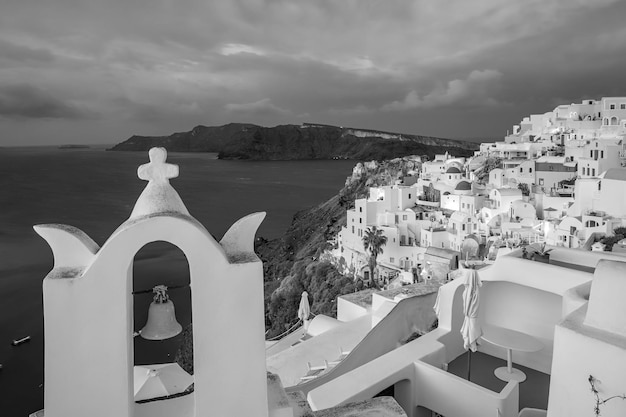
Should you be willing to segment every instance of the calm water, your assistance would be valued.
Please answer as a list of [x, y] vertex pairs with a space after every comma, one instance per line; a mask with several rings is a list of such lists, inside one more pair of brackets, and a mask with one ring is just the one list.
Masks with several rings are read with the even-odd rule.
[[[44, 223], [64, 223], [78, 227], [101, 245], [116, 228], [127, 219], [136, 200], [146, 183], [137, 178], [136, 170], [139, 165], [148, 162], [147, 153], [129, 153], [107, 152], [101, 149], [77, 150], [59, 150], [55, 148], [4, 149], [0, 150], [0, 361], [5, 367], [0, 373], [0, 416], [25, 416], [43, 407], [43, 327], [41, 283], [53, 264], [50, 248], [32, 229], [32, 225]], [[212, 154], [169, 154], [168, 162], [180, 165], [180, 177], [170, 181], [192, 213], [218, 240], [234, 221], [251, 212], [266, 211], [267, 215], [257, 234], [268, 238], [278, 237], [288, 226], [294, 213], [331, 197], [342, 187], [355, 162], [350, 161], [249, 162], [216, 160]], [[155, 243], [147, 246], [136, 255], [134, 267], [134, 290], [148, 289], [157, 284], [178, 285], [189, 283], [187, 264], [181, 252], [167, 245]], [[137, 337], [135, 344], [136, 364], [171, 361], [180, 337], [162, 342], [148, 342]], [[184, 325], [190, 322], [189, 288], [172, 289], [170, 295], [176, 305], [178, 319]], [[134, 295], [136, 329], [143, 327], [151, 295]], [[11, 346], [10, 341], [30, 334], [32, 341], [17, 347]]]

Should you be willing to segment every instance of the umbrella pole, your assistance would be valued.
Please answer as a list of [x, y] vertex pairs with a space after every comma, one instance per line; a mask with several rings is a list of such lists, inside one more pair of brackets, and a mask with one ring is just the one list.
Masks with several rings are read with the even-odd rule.
[[470, 348], [468, 351], [468, 359], [467, 376], [467, 380], [471, 382], [471, 363], [472, 351]]

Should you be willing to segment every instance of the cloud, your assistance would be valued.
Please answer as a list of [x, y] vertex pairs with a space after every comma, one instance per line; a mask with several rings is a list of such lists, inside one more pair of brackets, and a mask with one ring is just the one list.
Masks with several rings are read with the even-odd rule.
[[482, 71], [476, 70], [472, 71], [465, 80], [457, 79], [448, 82], [446, 87], [442, 88], [437, 88], [421, 98], [415, 90], [411, 90], [402, 101], [393, 101], [382, 106], [382, 111], [402, 111], [420, 108], [431, 108], [462, 104], [481, 105], [497, 105], [497, 100], [490, 95], [496, 90], [502, 75], [499, 71], [486, 69]]
[[94, 115], [85, 109], [81, 109], [69, 102], [64, 101], [55, 97], [47, 91], [34, 86], [23, 84], [0, 87], [0, 116], [22, 118], [59, 118], [76, 119], [93, 117]]
[[354, 107], [342, 108], [333, 108], [329, 109], [329, 113], [334, 113], [340, 115], [360, 115], [365, 114], [372, 113], [376, 111], [376, 109], [371, 108], [362, 104]]
[[42, 48], [33, 48], [0, 39], [0, 61], [23, 64], [36, 63], [48, 63], [54, 60], [54, 55], [49, 50]]
[[258, 55], [262, 56], [265, 55], [265, 52], [258, 48], [249, 45], [233, 43], [229, 43], [222, 46], [220, 50], [220, 53], [225, 56], [234, 55], [244, 53]]
[[[30, 1], [5, 0], [0, 18], [0, 85], [29, 85], [37, 79], [37, 90], [21, 98], [3, 88], [0, 97], [0, 113], [24, 118], [45, 115], [43, 121], [62, 115], [69, 126], [86, 113], [80, 109], [89, 108], [120, 133], [123, 125], [129, 136], [138, 130], [165, 134], [197, 124], [223, 124], [238, 119], [266, 125], [299, 120], [298, 115], [306, 114], [307, 121], [439, 135], [466, 134], [469, 126], [506, 132], [508, 125], [533, 111], [549, 111], [553, 97], [577, 98], [623, 95], [620, 70], [626, 66], [623, 19], [626, 2], [571, 0], [451, 0], [443, 14], [440, 3], [426, 0], [389, 0], [382, 2], [356, 0], [295, 2], [291, 0], [181, 0], [177, 3], [146, 0], [110, 2], [63, 0], [48, 0], [34, 7]], [[458, 124], [441, 123], [453, 114]], [[504, 110], [495, 103], [517, 103]]]
[[256, 113], [254, 114], [265, 113], [270, 113], [285, 114], [289, 113], [289, 111], [276, 106], [271, 102], [270, 98], [265, 98], [255, 102], [237, 104], [235, 103], [226, 104], [225, 108], [229, 111], [233, 112]]

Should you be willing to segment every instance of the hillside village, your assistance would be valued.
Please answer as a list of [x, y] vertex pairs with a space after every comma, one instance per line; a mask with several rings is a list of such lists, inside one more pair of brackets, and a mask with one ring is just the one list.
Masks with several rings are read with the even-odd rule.
[[[525, 117], [502, 142], [483, 143], [473, 157], [465, 158], [444, 153], [426, 161], [414, 156], [395, 160], [397, 168], [387, 185], [370, 186], [368, 195], [348, 205], [345, 223], [320, 258], [335, 265], [340, 272], [372, 288], [336, 297], [336, 319], [322, 314], [300, 316], [302, 326], [266, 344], [267, 370], [280, 376], [288, 395], [305, 395], [305, 405], [320, 413], [338, 406], [386, 395], [393, 396], [408, 416], [586, 416], [595, 403], [595, 415], [619, 416], [624, 414], [623, 387], [626, 382], [621, 371], [626, 364], [623, 285], [626, 262], [626, 97], [612, 97], [559, 106], [549, 113]], [[466, 330], [468, 293], [472, 281], [481, 286], [480, 311], [473, 316], [480, 324], [478, 329]], [[355, 166], [352, 180], [374, 172], [382, 164], [374, 161]], [[599, 373], [607, 381], [602, 396], [596, 386]], [[477, 355], [481, 362], [473, 366], [471, 357]]]
[[[542, 244], [590, 250], [609, 250], [626, 253], [626, 240], [611, 239], [615, 229], [626, 225], [626, 148], [623, 142], [626, 131], [626, 97], [610, 97], [599, 100], [586, 100], [579, 104], [561, 105], [550, 112], [525, 117], [502, 142], [482, 144], [471, 158], [456, 157], [447, 153], [428, 161], [413, 158], [416, 167], [392, 185], [370, 189], [368, 198], [357, 199], [347, 213], [347, 223], [338, 235], [331, 255], [343, 273], [369, 280], [369, 252], [363, 247], [363, 239], [369, 228], [380, 230], [387, 240], [376, 260], [381, 283], [393, 281], [397, 277], [401, 283], [417, 282], [421, 276], [441, 278], [462, 259], [494, 261], [496, 253], [531, 244]], [[456, 262], [448, 262], [448, 268], [436, 268], [442, 261], [456, 258]]]

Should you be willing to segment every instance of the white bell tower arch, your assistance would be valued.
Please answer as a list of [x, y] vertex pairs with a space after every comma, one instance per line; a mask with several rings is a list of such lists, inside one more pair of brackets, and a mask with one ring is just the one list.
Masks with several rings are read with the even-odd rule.
[[[43, 280], [45, 349], [45, 378], [44, 408], [46, 417], [81, 417], [85, 415], [101, 417], [130, 417], [144, 415], [144, 408], [172, 407], [170, 401], [185, 402], [179, 417], [268, 415], [264, 333], [263, 280], [262, 264], [254, 252], [254, 236], [266, 213], [255, 213], [238, 220], [218, 243], [202, 225], [191, 216], [169, 181], [178, 175], [178, 166], [166, 163], [166, 149], [152, 148], [149, 153], [151, 162], [138, 168], [139, 178], [149, 181], [129, 217], [100, 248], [85, 232], [71, 226], [55, 224], [37, 225], [34, 230], [47, 241], [54, 254], [54, 267]], [[177, 246], [188, 258], [192, 291], [192, 314], [194, 326], [194, 393], [184, 397], [145, 404], [135, 404], [133, 397], [133, 345], [132, 264], [135, 255], [145, 244], [163, 240]]]

